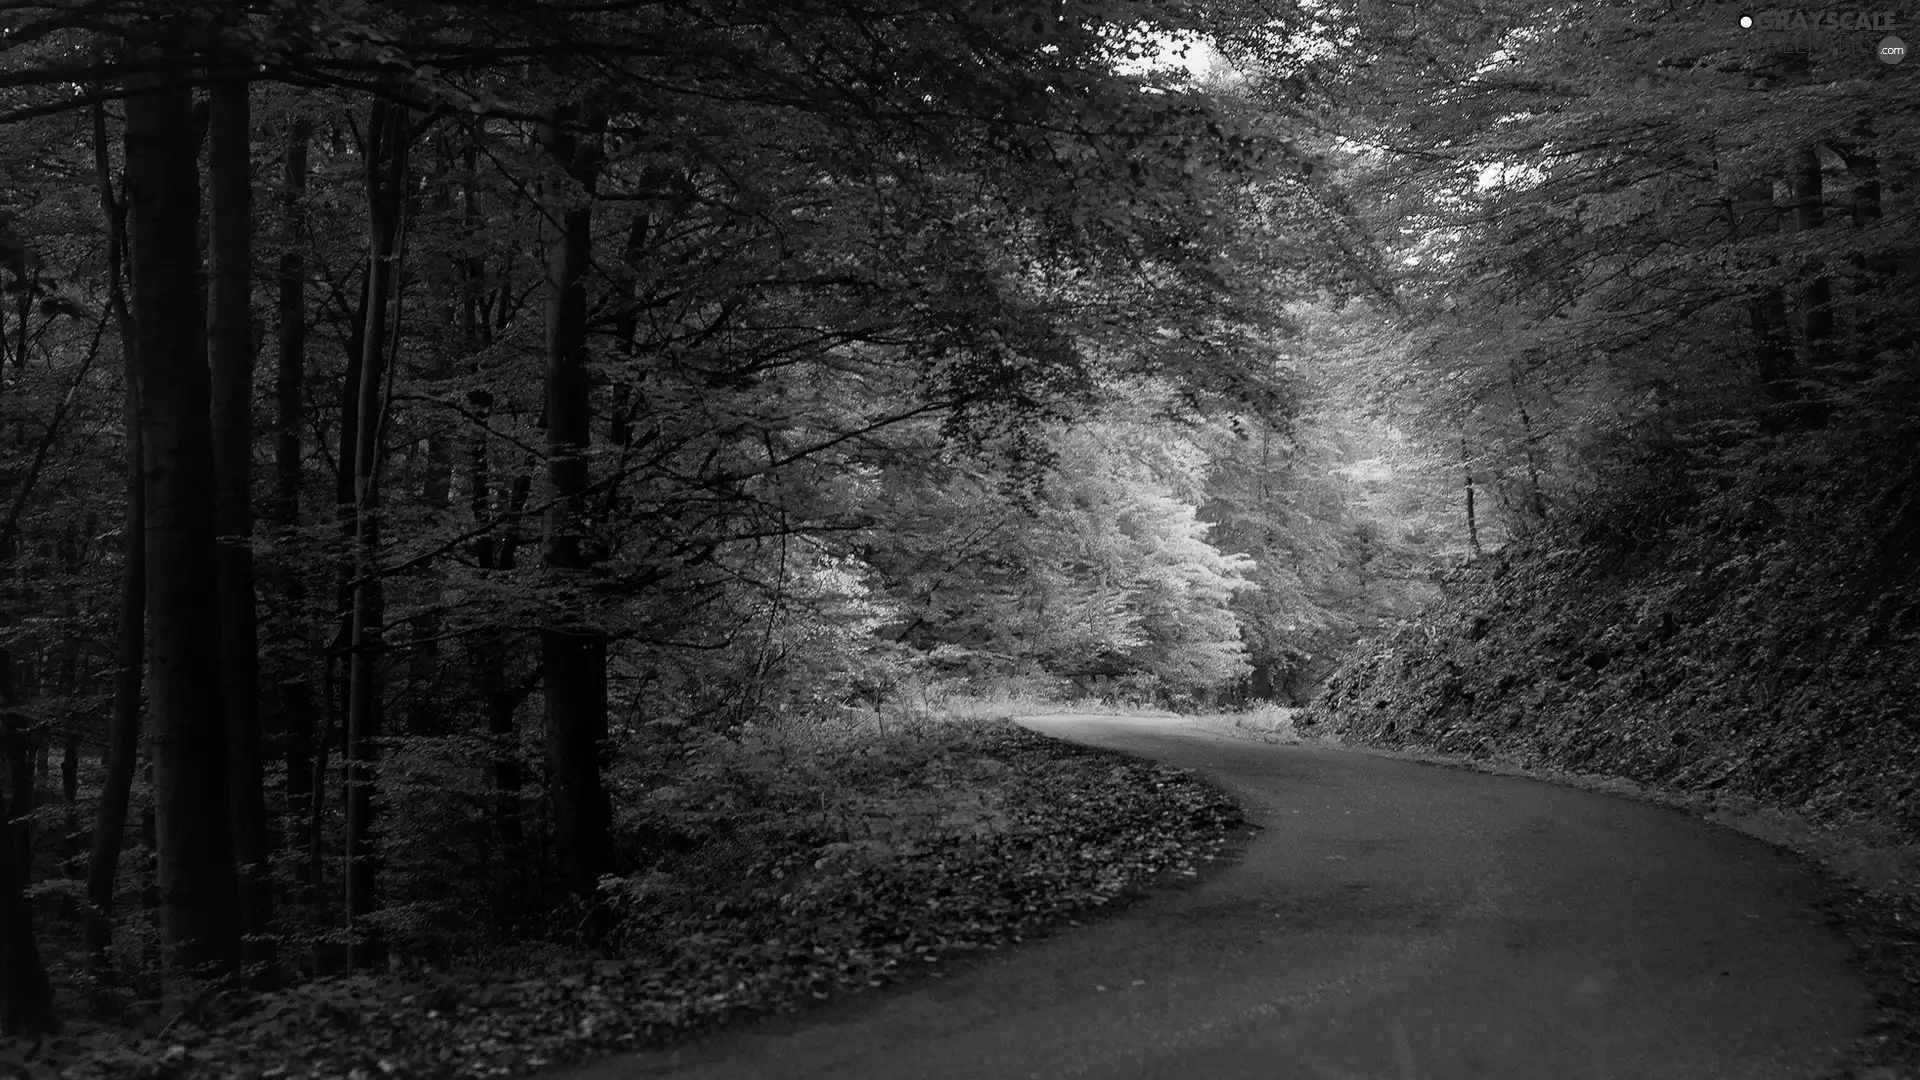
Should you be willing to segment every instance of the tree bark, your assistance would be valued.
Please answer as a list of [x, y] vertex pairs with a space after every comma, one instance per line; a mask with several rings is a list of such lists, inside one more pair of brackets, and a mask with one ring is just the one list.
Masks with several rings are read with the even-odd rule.
[[1471, 556], [1478, 559], [1482, 552], [1476, 513], [1476, 489], [1466, 437], [1462, 435], [1460, 443], [1464, 496], [1464, 506]]
[[104, 974], [111, 941], [113, 895], [119, 855], [123, 847], [133, 778], [140, 754], [140, 718], [145, 619], [144, 491], [141, 436], [134, 352], [134, 330], [126, 304], [123, 274], [125, 252], [123, 207], [112, 192], [104, 107], [95, 107], [94, 118], [96, 173], [103, 213], [108, 224], [107, 253], [109, 308], [118, 322], [122, 345], [124, 380], [123, 430], [125, 503], [121, 538], [120, 609], [117, 629], [113, 693], [106, 754], [106, 773], [97, 807], [87, 870], [88, 908], [84, 934], [86, 951], [95, 970]]
[[125, 104], [126, 199], [146, 515], [147, 605], [150, 622], [149, 653], [163, 963], [170, 1004], [181, 1004], [182, 976], [227, 976], [239, 961], [238, 887], [229, 811], [228, 752], [219, 661], [219, 620], [208, 598], [217, 594], [210, 386], [199, 270], [197, 141], [190, 88], [181, 71], [130, 79]]
[[[591, 431], [586, 339], [586, 275], [590, 262], [592, 205], [598, 174], [597, 133], [581, 139], [582, 111], [576, 106], [561, 106], [544, 129], [545, 148], [570, 183], [555, 183], [549, 193], [553, 218], [559, 225], [550, 256], [547, 287], [546, 441], [547, 478], [555, 499], [545, 519], [544, 561], [549, 573], [564, 575], [588, 565], [583, 538]], [[595, 897], [600, 877], [611, 870], [611, 806], [600, 775], [602, 748], [608, 732], [605, 634], [590, 625], [550, 625], [541, 630], [546, 727], [556, 852], [563, 885], [578, 898]]]
[[[1793, 337], [1786, 295], [1779, 287], [1768, 287], [1757, 290], [1747, 301], [1748, 319], [1753, 341], [1753, 354], [1757, 379], [1764, 394], [1763, 424], [1772, 431], [1790, 425], [1791, 415], [1801, 397], [1795, 378]], [[1737, 189], [1729, 205], [1730, 224], [1736, 237], [1746, 237], [1790, 227], [1774, 203], [1772, 177], [1760, 177]]]
[[1853, 182], [1850, 200], [1850, 220], [1862, 249], [1848, 259], [1855, 280], [1851, 291], [1855, 314], [1852, 320], [1849, 359], [1852, 366], [1851, 378], [1867, 378], [1882, 347], [1880, 310], [1885, 290], [1894, 277], [1895, 261], [1885, 253], [1871, 251], [1878, 238], [1874, 231], [1883, 214], [1879, 158], [1873, 147], [1874, 132], [1871, 124], [1864, 120], [1854, 130], [1859, 142], [1843, 146], [1841, 153]]
[[531, 493], [532, 479], [530, 475], [522, 474], [514, 478], [509, 494], [506, 519], [502, 528], [497, 565], [500, 570], [512, 570], [516, 568], [518, 551], [523, 542], [520, 521]]
[[382, 711], [376, 670], [384, 642], [384, 604], [377, 568], [382, 383], [388, 363], [389, 340], [398, 319], [399, 246], [406, 204], [407, 154], [412, 125], [404, 107], [376, 101], [369, 116], [365, 157], [369, 223], [369, 255], [353, 472], [356, 568], [349, 667], [346, 915], [353, 938], [349, 963], [357, 968], [378, 966], [384, 960], [385, 946], [364, 923], [376, 906], [377, 858], [371, 831], [377, 808], [374, 789]]
[[330, 660], [327, 676], [323, 683], [325, 700], [314, 741], [308, 786], [310, 790], [307, 826], [309, 881], [313, 894], [314, 919], [318, 921], [323, 913], [326, 893], [325, 834], [324, 823], [329, 755], [336, 736], [337, 702], [333, 699], [336, 681], [333, 677]]
[[[12, 818], [20, 813], [18, 805], [10, 807], [0, 793], [0, 1034], [32, 1036], [55, 1029], [56, 1021], [51, 985], [37, 946], [31, 901], [25, 896], [26, 879]], [[11, 655], [0, 648], [0, 711], [16, 705]], [[10, 714], [0, 715], [0, 732], [12, 752], [17, 738], [15, 718]]]
[[[494, 821], [497, 834], [510, 865], [517, 865], [524, 846], [520, 796], [524, 781], [524, 770], [517, 751], [516, 710], [523, 696], [507, 686], [507, 649], [499, 636], [482, 639], [483, 688], [489, 733], [495, 746], [490, 768], [494, 785]], [[519, 521], [531, 492], [531, 477], [523, 474], [514, 479], [508, 494], [497, 568], [505, 572], [515, 570], [521, 538]]]
[[475, 420], [475, 429], [468, 446], [469, 461], [468, 474], [469, 508], [474, 527], [477, 533], [471, 550], [477, 568], [483, 571], [494, 569], [495, 549], [493, 530], [495, 521], [491, 504], [492, 494], [487, 426], [490, 421], [493, 398], [491, 392], [476, 388], [467, 394], [467, 405]]
[[314, 740], [316, 727], [311, 685], [305, 678], [284, 681], [279, 686], [280, 706], [286, 729], [285, 759], [287, 772], [285, 818], [289, 834], [287, 845], [299, 861], [298, 880], [306, 886], [313, 883], [313, 869], [310, 863], [312, 840], [311, 830], [314, 795], [313, 761], [315, 752]]
[[231, 825], [240, 878], [240, 922], [243, 962], [270, 983], [274, 961], [272, 897], [258, 699], [258, 644], [253, 552], [252, 467], [252, 402], [254, 363], [252, 300], [253, 247], [250, 86], [243, 80], [221, 80], [211, 87], [209, 105], [209, 248], [208, 357], [212, 378], [213, 461], [218, 539], [218, 593], [222, 687], [227, 727]]
[[[410, 622], [414, 643], [409, 651], [409, 705], [405, 719], [408, 735], [434, 737], [446, 735], [450, 716], [446, 703], [449, 691], [440, 639], [444, 625], [440, 609], [445, 599], [445, 575], [437, 564], [421, 569], [417, 614]], [[455, 440], [448, 430], [444, 414], [436, 411], [426, 417], [426, 472], [421, 484], [422, 501], [437, 528], [452, 508]], [[464, 259], [453, 253], [432, 256], [427, 263], [433, 279], [453, 285], [453, 291], [438, 293], [434, 311], [443, 341], [462, 337]], [[452, 189], [452, 172], [456, 164], [454, 151], [443, 140], [435, 157], [433, 212], [450, 220], [466, 216]], [[418, 366], [418, 376], [428, 394], [437, 396], [454, 372], [451, 350], [430, 350]]]
[[[5, 832], [16, 849], [18, 881], [23, 889], [31, 886], [34, 848], [31, 822], [27, 819], [33, 814], [37, 804], [34, 778], [34, 762], [44, 737], [44, 728], [16, 714], [0, 715], [0, 743], [4, 744], [13, 791], [12, 814]], [[16, 687], [16, 666], [10, 654], [0, 651], [0, 686], [4, 688], [11, 704]]]
[[[1830, 347], [1834, 321], [1830, 305], [1831, 289], [1829, 279], [1817, 272], [1809, 275], [1802, 283], [1799, 298], [1801, 329], [1804, 351], [1804, 362], [1815, 372], [1831, 362]], [[1796, 232], [1804, 234], [1820, 228], [1825, 220], [1822, 168], [1816, 145], [1809, 144], [1796, 153], [1792, 172], [1795, 202], [1794, 222]]]
[[287, 135], [283, 163], [281, 251], [277, 273], [278, 360], [276, 370], [275, 482], [274, 523], [283, 532], [298, 526], [301, 483], [302, 425], [304, 418], [303, 385], [305, 375], [306, 341], [305, 265], [303, 253], [306, 227], [306, 189], [308, 173], [308, 143], [311, 136], [311, 121], [303, 115], [294, 118]]
[[[79, 810], [78, 802], [80, 741], [78, 710], [68, 709], [63, 720], [61, 769], [62, 801], [65, 813], [64, 837], [61, 845], [62, 851], [63, 877], [77, 883], [81, 872]], [[75, 921], [77, 910], [74, 894], [70, 892], [63, 895], [61, 901], [62, 918], [70, 925]], [[69, 675], [77, 675], [77, 668], [68, 668]], [[74, 694], [78, 692], [77, 680], [70, 680], [75, 687]]]
[[[302, 459], [306, 354], [306, 272], [303, 252], [307, 222], [308, 147], [312, 131], [311, 119], [300, 113], [289, 125], [284, 148], [281, 199], [281, 251], [277, 268], [277, 331], [275, 457], [275, 492], [271, 512], [284, 577], [283, 596], [310, 654], [314, 646], [306, 619], [298, 615], [308, 596], [300, 549], [300, 499], [303, 486]], [[283, 832], [300, 862], [299, 882], [310, 890], [318, 869], [312, 864], [314, 791], [311, 767], [315, 727], [311, 685], [304, 676], [280, 684], [280, 702], [285, 732], [286, 796]]]
[[[474, 638], [471, 656], [478, 675], [492, 749], [489, 771], [493, 787], [492, 814], [495, 842], [511, 867], [523, 846], [518, 798], [523, 784], [521, 764], [516, 751], [515, 713], [520, 698], [509, 691], [506, 678], [507, 652], [501, 628], [488, 627]], [[512, 570], [515, 556], [513, 547], [495, 540], [488, 445], [485, 427], [490, 418], [493, 399], [489, 391], [478, 389], [468, 392], [468, 405], [479, 425], [468, 447], [469, 458], [468, 477], [469, 507], [477, 535], [471, 552], [480, 571]], [[516, 522], [530, 491], [530, 483], [514, 484], [501, 517], [516, 534]]]
[[[60, 777], [64, 824], [60, 846], [62, 877], [77, 882], [83, 873], [81, 865], [78, 790], [80, 743], [80, 710], [70, 705], [63, 712], [60, 726], [61, 744]], [[62, 616], [71, 628], [61, 649], [59, 680], [61, 694], [70, 702], [76, 701], [81, 691], [80, 666], [82, 650], [79, 626], [80, 607], [75, 596], [70, 592], [63, 601]], [[83, 538], [97, 534], [100, 523], [98, 514], [89, 514], [85, 523], [71, 522], [60, 540], [58, 553], [63, 572], [69, 580], [76, 580], [83, 567]], [[72, 925], [78, 912], [74, 892], [62, 894], [60, 906], [62, 920]]]

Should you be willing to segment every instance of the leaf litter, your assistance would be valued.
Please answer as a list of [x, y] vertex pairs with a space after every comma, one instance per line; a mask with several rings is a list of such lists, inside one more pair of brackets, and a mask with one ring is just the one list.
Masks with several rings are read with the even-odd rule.
[[617, 928], [595, 946], [540, 941], [469, 958], [439, 971], [327, 978], [237, 1002], [217, 1024], [177, 1024], [159, 1037], [97, 1031], [54, 1040], [15, 1071], [84, 1080], [182, 1080], [239, 1077], [261, 1080], [438, 1080], [510, 1076], [609, 1053], [665, 1045], [735, 1017], [784, 1012], [940, 971], [954, 961], [1018, 943], [1154, 887], [1191, 881], [1246, 833], [1241, 812], [1226, 796], [1185, 771], [1044, 738], [1008, 722], [970, 721], [937, 724], [865, 745], [859, 754], [808, 752], [741, 739], [679, 763], [681, 784], [629, 802], [621, 819], [622, 832], [658, 837], [679, 830], [683, 849], [602, 885]]

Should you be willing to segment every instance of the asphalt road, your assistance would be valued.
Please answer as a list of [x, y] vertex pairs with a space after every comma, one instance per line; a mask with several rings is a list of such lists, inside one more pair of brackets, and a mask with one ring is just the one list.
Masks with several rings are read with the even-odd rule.
[[1197, 769], [1238, 796], [1262, 828], [1236, 865], [1193, 888], [1160, 893], [1118, 914], [978, 962], [949, 976], [803, 1016], [734, 1029], [677, 1050], [619, 1057], [566, 1075], [573, 1080], [823, 1078], [1256, 1078], [1270, 1080], [1803, 1080], [1820, 1075], [1868, 1021], [1869, 997], [1847, 946], [1820, 905], [1825, 886], [1797, 860], [1759, 842], [1672, 811], [1600, 794], [1339, 750], [1267, 745], [1211, 735], [1165, 719], [1061, 715], [1028, 721], [1035, 730]]

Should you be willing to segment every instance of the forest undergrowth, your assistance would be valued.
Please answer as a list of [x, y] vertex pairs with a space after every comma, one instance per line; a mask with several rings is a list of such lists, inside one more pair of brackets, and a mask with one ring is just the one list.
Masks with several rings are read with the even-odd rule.
[[1241, 836], [1242, 819], [1232, 802], [1188, 773], [1045, 738], [999, 718], [893, 723], [883, 728], [753, 727], [735, 737], [688, 737], [652, 755], [649, 797], [623, 806], [618, 825], [634, 872], [602, 883], [611, 930], [591, 943], [575, 932], [583, 911], [560, 912], [536, 940], [466, 956], [439, 969], [322, 979], [290, 989], [218, 1002], [200, 1020], [138, 1033], [74, 1024], [57, 1039], [0, 1065], [34, 1080], [229, 1077], [453, 1078], [513, 1075], [601, 1053], [665, 1044], [733, 1016], [779, 1012], [941, 971], [953, 962], [1015, 943], [1154, 886], [1192, 880]]
[[1920, 695], [1920, 453], [1900, 438], [1824, 432], [1766, 438], [1730, 427], [1699, 430], [1645, 449], [1580, 510], [1451, 574], [1437, 603], [1384, 639], [1358, 647], [1298, 721], [1304, 734], [1551, 776], [1679, 806], [1799, 851], [1845, 884], [1840, 906], [1880, 1003], [1880, 1021], [1857, 1048], [1847, 1076], [1893, 1077], [1920, 1064], [1920, 964], [1914, 927], [1920, 924], [1920, 728], [1912, 722]]

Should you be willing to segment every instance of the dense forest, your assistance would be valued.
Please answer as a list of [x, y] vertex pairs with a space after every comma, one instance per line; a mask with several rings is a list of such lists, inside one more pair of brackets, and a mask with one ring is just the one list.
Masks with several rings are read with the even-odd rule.
[[[1759, 789], [1778, 716], [1807, 716], [1808, 755], [1913, 754], [1917, 498], [1916, 66], [1881, 62], [1875, 33], [1748, 30], [1715, 4], [998, 2], [409, 0], [205, 5], [167, 0], [28, 0], [0, 5], [0, 598], [0, 1028], [35, 1037], [104, 1016], [153, 1031], [346, 972], [388, 977], [527, 942], [619, 942], [690, 857], [748, 834], [722, 780], [749, 775], [765, 807], [859, 784], [793, 749], [792, 731], [866, 732], [833, 745], [878, 745], [958, 702], [1000, 695], [1193, 709], [1304, 704], [1363, 638], [1310, 718], [1373, 739], [1426, 731], [1451, 750], [1526, 744], [1656, 777], [1739, 758]], [[1767, 684], [1751, 709], [1717, 688], [1729, 643]], [[978, 758], [969, 785], [1046, 755], [1030, 748]], [[1663, 726], [1679, 687], [1712, 704], [1687, 731]], [[821, 874], [858, 838], [820, 826]], [[1609, 679], [1610, 705], [1564, 679]], [[1910, 786], [1872, 804], [1908, 817]], [[954, 770], [923, 745], [910, 768]]]

